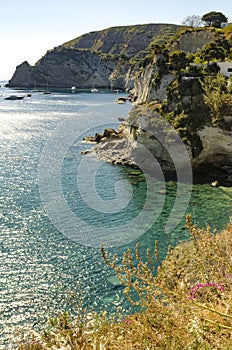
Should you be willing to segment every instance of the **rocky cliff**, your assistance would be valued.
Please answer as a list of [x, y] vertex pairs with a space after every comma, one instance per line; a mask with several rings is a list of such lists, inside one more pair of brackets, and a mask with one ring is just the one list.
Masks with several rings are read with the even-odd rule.
[[[166, 43], [171, 40], [170, 50], [180, 49], [187, 52], [195, 52], [214, 39], [215, 34], [209, 30], [203, 31], [189, 32], [179, 35], [177, 41], [171, 39], [174, 35], [181, 31], [182, 27], [170, 24], [148, 24], [146, 25], [140, 25], [120, 27], [115, 27], [96, 32], [92, 32], [79, 37], [49, 51], [32, 67], [26, 61], [18, 66], [12, 78], [9, 82], [9, 87], [68, 87], [75, 86], [79, 88], [89, 88], [94, 87], [128, 89], [132, 89], [134, 86], [135, 77], [141, 69], [140, 65], [147, 55], [152, 55], [152, 46], [156, 43]], [[147, 98], [145, 93], [143, 98]]]
[[[96, 87], [125, 89], [126, 79], [133, 80], [133, 78], [128, 78], [128, 72], [131, 68], [128, 62], [132, 57], [136, 56], [138, 61], [140, 56], [146, 55], [147, 50], [151, 42], [158, 41], [166, 41], [178, 31], [181, 26], [169, 24], [147, 24], [142, 25], [115, 27], [83, 35], [49, 51], [32, 67], [26, 61], [18, 66], [12, 78], [9, 82], [9, 87], [68, 87], [75, 86], [78, 88], [87, 88]], [[132, 87], [134, 83], [129, 83], [127, 87]]]
[[112, 59], [105, 58], [96, 53], [89, 50], [70, 49], [62, 47], [60, 47], [50, 51], [32, 68], [27, 62], [25, 62], [18, 66], [15, 73], [9, 83], [10, 87], [16, 86], [19, 87], [39, 87], [43, 86], [54, 87], [70, 87], [74, 86], [82, 88], [87, 88], [95, 86], [109, 88], [111, 85], [109, 78], [113, 71], [115, 66], [115, 61]]
[[[104, 160], [113, 163], [140, 167], [143, 171], [154, 172], [157, 177], [156, 170], [160, 167], [167, 178], [176, 178], [176, 165], [182, 174], [192, 169], [195, 182], [212, 182], [216, 180], [222, 185], [232, 186], [232, 108], [231, 81], [222, 76], [215, 76], [214, 65], [205, 68], [192, 66], [183, 51], [168, 51], [166, 47], [153, 46], [153, 55], [147, 56], [137, 68], [137, 74], [134, 74], [134, 87], [130, 94], [131, 98], [136, 106], [131, 111], [127, 119], [121, 124], [116, 137], [99, 140], [99, 144], [91, 151]], [[199, 45], [203, 45], [210, 30], [193, 32], [191, 37], [189, 31], [181, 36], [181, 48], [189, 51], [189, 39], [197, 37], [196, 52], [200, 51]], [[199, 33], [203, 33], [203, 39], [199, 42]], [[154, 160], [159, 166], [154, 167]], [[212, 40], [215, 38], [209, 34]]]
[[201, 147], [200, 152], [196, 155], [193, 154], [191, 144], [187, 145], [182, 142], [180, 135], [159, 113], [153, 111], [149, 108], [142, 106], [137, 106], [132, 109], [128, 118], [120, 126], [117, 132], [113, 132], [111, 137], [100, 139], [98, 144], [87, 153], [94, 155], [107, 162], [134, 167], [138, 167], [145, 173], [149, 173], [157, 178], [162, 179], [163, 175], [166, 179], [177, 179], [177, 173], [181, 174], [183, 180], [189, 180], [193, 176], [194, 183], [211, 183], [217, 180], [220, 185], [228, 186], [232, 186], [232, 131], [227, 131], [220, 128], [207, 125], [196, 131], [196, 136]]
[[87, 49], [107, 54], [116, 55], [125, 55], [131, 57], [148, 48], [151, 42], [158, 41], [166, 41], [172, 37], [181, 27], [173, 24], [145, 24], [143, 25], [119, 26], [106, 29], [101, 31], [91, 32], [63, 44], [62, 46], [65, 47], [75, 49]]

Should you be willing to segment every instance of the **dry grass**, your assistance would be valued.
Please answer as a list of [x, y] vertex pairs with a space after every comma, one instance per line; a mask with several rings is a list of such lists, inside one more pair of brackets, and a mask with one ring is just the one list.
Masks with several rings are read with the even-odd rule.
[[[99, 315], [87, 315], [85, 319], [81, 316], [72, 319], [67, 315], [62, 315], [53, 321], [51, 327], [42, 337], [37, 335], [31, 336], [31, 340], [19, 346], [19, 350], [63, 349], [78, 350], [76, 349], [123, 350], [168, 349], [172, 350], [209, 349], [232, 349], [232, 225], [229, 225], [222, 233], [211, 232], [209, 228], [199, 231], [188, 216], [187, 223], [191, 236], [191, 241], [182, 243], [173, 250], [169, 249], [167, 257], [159, 266], [156, 276], [154, 278], [154, 261], [159, 259], [158, 254], [158, 246], [156, 242], [153, 254], [147, 250], [147, 262], [141, 262], [138, 245], [133, 255], [129, 250], [124, 253], [123, 259], [120, 263], [115, 255], [111, 261], [102, 246], [101, 250], [105, 262], [114, 269], [118, 277], [125, 286], [124, 291], [131, 302], [143, 306], [143, 311], [127, 317], [116, 323], [109, 320], [106, 313]], [[136, 291], [137, 295], [136, 300], [132, 300], [131, 291]]]

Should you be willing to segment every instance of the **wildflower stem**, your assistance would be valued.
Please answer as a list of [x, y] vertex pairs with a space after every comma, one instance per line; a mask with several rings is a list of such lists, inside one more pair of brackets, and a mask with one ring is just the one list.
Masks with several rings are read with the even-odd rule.
[[219, 323], [206, 318], [204, 318], [202, 317], [201, 319], [208, 322], [213, 324], [221, 328], [228, 329], [232, 330], [232, 327], [223, 325]]
[[216, 310], [209, 307], [207, 307], [198, 303], [194, 302], [192, 302], [193, 304], [201, 308], [208, 310], [217, 314], [224, 317], [232, 319], [232, 316], [228, 315], [229, 314], [222, 313]]

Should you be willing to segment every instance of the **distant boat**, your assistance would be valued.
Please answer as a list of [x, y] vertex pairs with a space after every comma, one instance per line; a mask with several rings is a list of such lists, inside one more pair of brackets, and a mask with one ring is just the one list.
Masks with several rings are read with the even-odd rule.
[[72, 86], [71, 89], [73, 91], [77, 90], [76, 89], [76, 86]]
[[116, 101], [116, 103], [121, 104], [127, 103], [126, 102], [128, 99], [129, 98], [119, 97]]
[[99, 92], [99, 90], [95, 88], [93, 88], [92, 87], [91, 92], [95, 93]]
[[120, 100], [116, 100], [116, 103], [119, 104], [125, 104], [125, 101]]
[[20, 100], [24, 98], [26, 96], [18, 95], [10, 95], [4, 98], [6, 100]]

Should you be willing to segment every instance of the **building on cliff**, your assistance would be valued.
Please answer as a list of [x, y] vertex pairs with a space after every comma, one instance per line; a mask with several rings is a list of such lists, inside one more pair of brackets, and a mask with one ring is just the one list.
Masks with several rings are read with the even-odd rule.
[[217, 64], [220, 68], [220, 73], [228, 77], [230, 77], [232, 74], [232, 62], [226, 61], [224, 62], [217, 62]]

